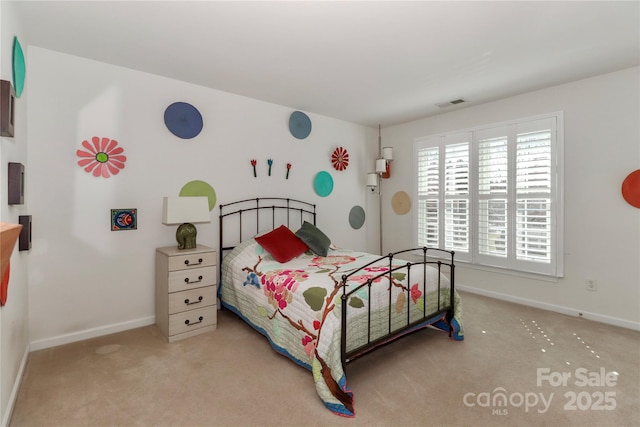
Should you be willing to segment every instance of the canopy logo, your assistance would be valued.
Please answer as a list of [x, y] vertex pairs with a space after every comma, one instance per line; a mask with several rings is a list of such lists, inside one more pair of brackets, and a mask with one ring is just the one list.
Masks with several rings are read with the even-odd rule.
[[499, 387], [490, 392], [483, 392], [476, 394], [471, 392], [464, 394], [463, 401], [466, 407], [475, 407], [492, 408], [492, 414], [497, 415], [508, 415], [508, 407], [515, 407], [517, 408], [524, 407], [526, 413], [531, 409], [537, 409], [537, 413], [547, 413], [554, 396], [553, 392], [546, 398], [544, 394], [531, 392], [523, 393], [518, 392], [507, 394], [506, 389]]
[[[616, 387], [618, 379], [618, 373], [614, 371], [607, 372], [602, 366], [598, 371], [590, 371], [585, 368], [578, 368], [573, 371], [553, 371], [549, 368], [537, 368], [536, 373], [536, 387], [574, 387], [579, 390], [567, 390], [562, 395], [564, 399], [563, 409], [572, 411], [599, 410], [614, 410], [617, 404], [615, 391], [601, 389]], [[463, 399], [464, 406], [471, 407], [491, 408], [492, 415], [509, 415], [509, 408], [524, 408], [524, 412], [535, 411], [542, 414], [548, 412], [556, 393], [528, 392], [523, 393], [519, 392], [508, 393], [504, 387], [497, 387], [492, 392], [468, 393], [464, 394]]]

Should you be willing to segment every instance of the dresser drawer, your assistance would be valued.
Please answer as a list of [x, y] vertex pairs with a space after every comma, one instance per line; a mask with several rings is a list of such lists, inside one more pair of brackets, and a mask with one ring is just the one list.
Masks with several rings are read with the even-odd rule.
[[176, 245], [156, 248], [156, 287], [155, 303], [156, 307], [156, 324], [163, 335], [169, 343], [213, 331], [217, 328], [217, 302], [216, 297], [217, 289], [216, 285], [218, 272], [216, 252], [213, 248], [198, 244], [194, 249], [181, 250]]
[[208, 252], [192, 253], [191, 254], [187, 253], [170, 257], [168, 261], [168, 270], [170, 271], [186, 269], [195, 269], [201, 267], [212, 266], [216, 264], [216, 253], [212, 251]]
[[216, 286], [209, 286], [207, 287], [199, 288], [181, 292], [177, 292], [169, 294], [168, 310], [169, 314], [173, 314], [187, 310], [191, 310], [216, 304]]
[[170, 315], [169, 318], [169, 336], [183, 333], [202, 328], [216, 324], [216, 305], [211, 306]]
[[201, 267], [192, 269], [175, 271], [169, 272], [168, 283], [168, 291], [169, 293], [213, 285], [217, 282], [216, 278], [217, 270], [215, 266], [209, 267]]

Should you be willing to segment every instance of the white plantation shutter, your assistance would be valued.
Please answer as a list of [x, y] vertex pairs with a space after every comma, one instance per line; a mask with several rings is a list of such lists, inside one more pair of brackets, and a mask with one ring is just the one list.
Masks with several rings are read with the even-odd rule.
[[466, 132], [420, 139], [415, 144], [418, 207], [416, 226], [417, 241], [419, 246], [439, 247], [456, 251], [456, 260], [477, 264], [556, 276], [562, 276], [562, 205], [561, 201], [562, 175], [557, 165], [561, 162], [562, 144], [561, 124], [562, 113], [530, 119], [525, 119]]
[[[469, 145], [470, 135], [458, 136], [458, 135], [446, 139], [444, 162], [445, 210], [444, 227], [444, 248], [458, 252], [469, 252], [470, 201], [469, 182], [470, 176]], [[466, 139], [468, 141], [456, 143], [452, 140]]]
[[[553, 181], [554, 167], [552, 147], [556, 133], [555, 120], [549, 119], [544, 119], [517, 124], [516, 155], [515, 163], [516, 167], [516, 261], [522, 264], [529, 263], [536, 263], [553, 267], [553, 246], [552, 237], [554, 233], [553, 225], [552, 200], [556, 197], [553, 188]], [[535, 266], [526, 268], [535, 270]]]
[[417, 175], [417, 242], [418, 246], [436, 247], [456, 251], [456, 259], [470, 260], [470, 223], [471, 219], [470, 204], [470, 141], [471, 133], [463, 133], [424, 141], [415, 151]]
[[508, 127], [501, 127], [494, 129], [478, 131], [476, 135], [478, 155], [478, 232], [478, 255], [481, 259], [485, 257], [484, 264], [506, 266], [509, 246], [508, 195], [509, 186], [508, 151]]
[[439, 181], [439, 148], [435, 147], [419, 151], [417, 155], [418, 179], [418, 245], [421, 247], [426, 246], [440, 248], [439, 229], [439, 190], [440, 186]]

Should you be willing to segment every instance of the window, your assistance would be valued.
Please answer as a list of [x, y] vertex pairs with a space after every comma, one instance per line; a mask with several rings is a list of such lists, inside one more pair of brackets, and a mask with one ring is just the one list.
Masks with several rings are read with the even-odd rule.
[[562, 172], [560, 168], [562, 151], [562, 113], [556, 113], [466, 131], [418, 139], [415, 143], [417, 216], [415, 226], [418, 246], [438, 247], [455, 251], [457, 260], [473, 264], [562, 277]]

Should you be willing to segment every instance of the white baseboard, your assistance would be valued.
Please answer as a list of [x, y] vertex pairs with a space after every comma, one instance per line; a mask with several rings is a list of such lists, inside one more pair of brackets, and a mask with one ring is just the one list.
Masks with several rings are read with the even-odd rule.
[[34, 351], [70, 343], [106, 335], [140, 327], [151, 325], [155, 323], [155, 315], [143, 318], [99, 327], [62, 335], [35, 341], [30, 343], [30, 350]]
[[640, 331], [640, 322], [635, 322], [613, 317], [600, 314], [587, 312], [577, 309], [569, 307], [555, 305], [501, 293], [468, 286], [464, 285], [456, 284], [456, 289], [463, 291], [523, 305], [559, 313], [575, 317], [579, 317], [598, 322], [608, 324], [633, 330]]
[[1, 426], [4, 427], [8, 426], [11, 419], [12, 414], [20, 387], [22, 379], [30, 351], [29, 345], [27, 345], [24, 352], [12, 389], [2, 421]]

